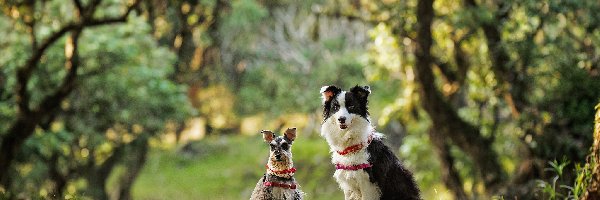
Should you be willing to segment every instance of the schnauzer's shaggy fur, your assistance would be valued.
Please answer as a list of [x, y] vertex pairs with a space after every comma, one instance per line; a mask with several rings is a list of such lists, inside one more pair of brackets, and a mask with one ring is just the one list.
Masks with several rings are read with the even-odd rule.
[[267, 171], [258, 182], [249, 200], [302, 200], [304, 193], [299, 188], [293, 176], [295, 171], [293, 165], [291, 147], [296, 135], [296, 128], [287, 129], [283, 136], [276, 137], [273, 132], [266, 130], [262, 131], [263, 138], [270, 146], [270, 155], [267, 164]]
[[369, 86], [356, 86], [345, 92], [335, 86], [323, 86], [320, 91], [323, 98], [323, 114], [324, 118], [320, 133], [329, 143], [332, 154], [332, 161], [336, 166], [334, 177], [343, 191], [346, 199], [358, 200], [391, 199], [407, 200], [420, 199], [420, 193], [411, 173], [405, 169], [399, 160], [382, 141], [383, 135], [375, 131], [370, 119], [368, 111], [368, 97], [371, 92]]

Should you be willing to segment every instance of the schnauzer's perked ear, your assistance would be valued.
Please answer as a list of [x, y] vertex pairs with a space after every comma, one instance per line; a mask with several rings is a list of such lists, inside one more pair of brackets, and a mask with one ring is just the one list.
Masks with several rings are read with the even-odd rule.
[[323, 104], [328, 101], [330, 101], [332, 97], [333, 97], [342, 91], [341, 90], [341, 89], [334, 85], [329, 85], [331, 86], [323, 86], [320, 91], [320, 92], [322, 95], [323, 100]]
[[275, 138], [275, 134], [272, 132], [268, 130], [262, 130], [261, 133], [263, 134], [263, 138], [265, 142], [269, 143]]
[[285, 138], [286, 138], [291, 141], [294, 141], [296, 137], [296, 128], [294, 127], [292, 128], [288, 128], [285, 132], [284, 134]]
[[365, 99], [366, 99], [371, 92], [370, 87], [368, 86], [358, 86], [358, 85], [354, 87], [349, 91], [355, 94], [359, 97]]

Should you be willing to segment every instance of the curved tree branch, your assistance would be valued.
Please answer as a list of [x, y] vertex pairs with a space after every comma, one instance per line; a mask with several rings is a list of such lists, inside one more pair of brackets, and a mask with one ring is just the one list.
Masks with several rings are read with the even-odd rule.
[[84, 8], [82, 3], [81, 0], [73, 0], [73, 3], [75, 6], [80, 15], [84, 12]]
[[27, 86], [31, 77], [32, 73], [37, 66], [41, 58], [45, 53], [47, 49], [67, 33], [76, 29], [83, 29], [86, 27], [92, 27], [114, 23], [125, 22], [128, 16], [131, 12], [142, 0], [136, 0], [132, 5], [128, 7], [123, 15], [115, 17], [109, 17], [101, 19], [97, 19], [83, 20], [83, 22], [72, 22], [64, 26], [56, 32], [43, 41], [28, 60], [25, 65], [17, 70], [17, 84], [16, 88], [17, 98], [17, 102], [20, 112], [29, 113], [31, 110], [29, 106], [30, 100], [29, 101], [30, 96], [27, 91]]

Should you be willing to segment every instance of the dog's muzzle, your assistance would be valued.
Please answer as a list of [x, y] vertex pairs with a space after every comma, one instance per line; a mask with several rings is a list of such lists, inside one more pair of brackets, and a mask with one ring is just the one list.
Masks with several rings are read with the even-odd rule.
[[339, 125], [340, 129], [347, 129], [348, 127], [348, 125], [346, 124], [341, 124]]
[[348, 124], [346, 124], [346, 119], [348, 118], [341, 116], [343, 117], [340, 117], [336, 120], [338, 120], [340, 129], [344, 129], [348, 128]]

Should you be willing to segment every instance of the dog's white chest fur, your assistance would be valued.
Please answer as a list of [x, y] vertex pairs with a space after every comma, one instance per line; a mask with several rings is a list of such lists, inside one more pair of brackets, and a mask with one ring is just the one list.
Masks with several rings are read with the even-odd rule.
[[[365, 146], [360, 151], [350, 154], [344, 155], [340, 155], [335, 151], [341, 151], [345, 148], [352, 145], [358, 144], [362, 142], [366, 142], [373, 129], [370, 123], [366, 120], [357, 116], [351, 126], [346, 130], [341, 130], [335, 122], [330, 118], [323, 123], [321, 130], [322, 136], [326, 139], [330, 146], [332, 153], [332, 164], [352, 165], [356, 165], [368, 163], [369, 155]], [[334, 177], [343, 191], [346, 200], [372, 200], [379, 199], [381, 194], [378, 186], [369, 180], [369, 175], [363, 170], [343, 170], [337, 169], [334, 174]]]
[[348, 170], [335, 170], [334, 177], [344, 192], [345, 198], [347, 200], [374, 200], [379, 199], [380, 195], [379, 188], [373, 183], [369, 181], [369, 175], [363, 170], [358, 170], [354, 171]]
[[[340, 187], [344, 191], [345, 199], [348, 200], [374, 200], [379, 199], [380, 195], [379, 188], [374, 183], [370, 182], [369, 176], [363, 169], [357, 170], [343, 170], [339, 169], [335, 171], [333, 178], [335, 178]], [[346, 165], [346, 166], [363, 164], [368, 162], [369, 155], [365, 147], [358, 152], [348, 155], [343, 156], [336, 153], [332, 153], [332, 163]]]

